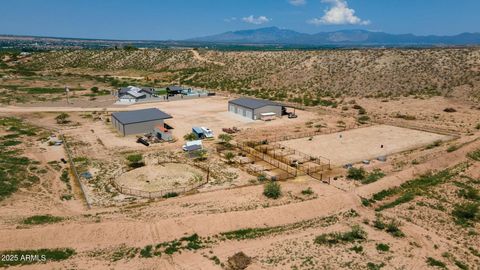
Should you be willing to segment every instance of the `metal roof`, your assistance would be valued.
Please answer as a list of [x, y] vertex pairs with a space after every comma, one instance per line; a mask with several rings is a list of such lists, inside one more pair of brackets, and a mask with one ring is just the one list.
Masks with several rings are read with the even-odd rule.
[[129, 124], [150, 121], [168, 119], [173, 117], [159, 109], [153, 108], [146, 109], [124, 112], [118, 112], [112, 113], [113, 117], [123, 124]]
[[257, 99], [251, 98], [241, 97], [243, 98], [239, 98], [232, 100], [230, 100], [229, 103], [252, 109], [256, 109], [261, 108], [267, 106], [283, 106], [282, 104], [268, 100]]
[[166, 89], [170, 91], [180, 91], [185, 90], [185, 88], [178, 86], [168, 86]]

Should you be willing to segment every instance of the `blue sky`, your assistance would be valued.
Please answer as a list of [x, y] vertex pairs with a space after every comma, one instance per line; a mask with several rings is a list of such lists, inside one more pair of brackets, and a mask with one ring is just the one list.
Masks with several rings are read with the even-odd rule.
[[449, 35], [464, 32], [480, 32], [480, 0], [40, 0], [1, 0], [0, 34], [33, 35], [68, 37], [125, 39], [144, 39], [155, 40], [182, 39], [220, 33], [226, 31], [275, 26], [307, 33], [312, 33], [342, 29], [362, 29], [395, 33], [403, 33]]

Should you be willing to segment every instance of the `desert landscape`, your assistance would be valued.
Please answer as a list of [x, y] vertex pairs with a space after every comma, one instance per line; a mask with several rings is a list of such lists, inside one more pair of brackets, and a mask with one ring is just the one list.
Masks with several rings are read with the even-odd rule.
[[[0, 242], [1, 266], [16, 269], [461, 269], [480, 269], [480, 48], [439, 48], [435, 49], [387, 49], [288, 51], [224, 51], [189, 49], [93, 50], [61, 50], [21, 55], [12, 51], [0, 54]], [[112, 113], [136, 111], [153, 108], [172, 116], [164, 121], [174, 139], [159, 140], [141, 135], [121, 135], [112, 123]], [[153, 87], [163, 94], [170, 85], [207, 90], [215, 95], [118, 105], [116, 90], [129, 85]], [[230, 111], [230, 101], [243, 96], [277, 101], [289, 114], [279, 115], [272, 121], [253, 120]], [[192, 138], [192, 127], [208, 127], [215, 136], [202, 139], [202, 149], [189, 152], [183, 149]], [[47, 254], [46, 260], [8, 260], [14, 256]], [[140, 137], [151, 143], [147, 146], [137, 142]]]

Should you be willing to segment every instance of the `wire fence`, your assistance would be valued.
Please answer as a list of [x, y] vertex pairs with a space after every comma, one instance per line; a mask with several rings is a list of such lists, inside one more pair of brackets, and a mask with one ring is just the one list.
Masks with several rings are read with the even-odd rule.
[[314, 131], [298, 132], [292, 134], [286, 135], [277, 135], [269, 136], [265, 137], [264, 141], [268, 143], [276, 142], [285, 141], [303, 138], [314, 137], [314, 136], [330, 134], [344, 131], [351, 130], [357, 128], [362, 128], [366, 127], [371, 126], [374, 124], [372, 123], [367, 123], [360, 126], [354, 123], [351, 123], [351, 124], [335, 128], [322, 128]]
[[110, 179], [110, 183], [121, 193], [127, 195], [140, 197], [147, 198], [151, 199], [156, 198], [166, 197], [170, 195], [174, 196], [182, 194], [198, 188], [208, 183], [208, 177], [198, 182], [187, 185], [159, 190], [155, 191], [148, 191], [136, 189], [131, 188], [123, 186], [115, 181], [119, 176], [127, 171], [125, 168], [120, 168]]
[[408, 123], [398, 120], [390, 119], [392, 120], [376, 120], [374, 121], [378, 124], [389, 125], [398, 127], [411, 129], [416, 130], [444, 135], [451, 136], [458, 138], [460, 134], [457, 130], [445, 128], [434, 127], [412, 123]]

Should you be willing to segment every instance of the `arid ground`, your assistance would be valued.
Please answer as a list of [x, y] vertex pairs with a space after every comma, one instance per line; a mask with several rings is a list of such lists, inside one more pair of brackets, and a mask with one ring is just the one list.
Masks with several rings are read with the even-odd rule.
[[[26, 57], [2, 54], [0, 86], [3, 90], [0, 120], [0, 266], [20, 269], [480, 269], [480, 107], [476, 101], [479, 95], [478, 81], [480, 69], [478, 48], [434, 50], [368, 50], [305, 52], [227, 52], [180, 50], [43, 52]], [[166, 122], [173, 127], [174, 142], [154, 143], [149, 147], [136, 143], [136, 135], [121, 137], [109, 123], [111, 112], [156, 107], [174, 116]], [[118, 106], [110, 93], [121, 83], [165, 86], [180, 83], [217, 90], [217, 96], [197, 99]], [[252, 95], [276, 98], [299, 116], [294, 119], [284, 117], [268, 122], [247, 120], [227, 112], [227, 100], [248, 93], [237, 90], [248, 86]], [[207, 126], [215, 132], [215, 138], [203, 141], [205, 151], [191, 156], [180, 149], [192, 126]], [[372, 90], [361, 92], [367, 81], [356, 82], [349, 87], [343, 83], [366, 74], [372, 81]], [[311, 95], [299, 95], [297, 90], [282, 98], [283, 90], [296, 86], [300, 89], [311, 89]], [[67, 83], [73, 88], [69, 104], [60, 88]], [[239, 128], [231, 137], [223, 136], [222, 128]], [[119, 184], [143, 192], [133, 195], [120, 189]], [[44, 260], [14, 256], [45, 254]], [[330, 159], [330, 167], [325, 167], [322, 158], [318, 164], [317, 155]], [[266, 87], [267, 81], [282, 91], [273, 93]], [[296, 73], [285, 70], [288, 63], [295, 69], [307, 71]], [[425, 85], [433, 82], [439, 87], [434, 93]], [[320, 86], [331, 87], [331, 95], [318, 90]], [[436, 75], [430, 63], [441, 63], [453, 67], [435, 65]], [[340, 73], [327, 79], [325, 71]], [[270, 73], [264, 73], [269, 66], [277, 67]], [[271, 175], [277, 175], [281, 180], [270, 181]], [[407, 83], [398, 78], [413, 76]], [[161, 69], [170, 62], [172, 70]], [[353, 168], [344, 168], [345, 163], [353, 163]], [[273, 143], [270, 138], [286, 138]], [[221, 75], [220, 82], [210, 78]], [[355, 60], [345, 62], [350, 54]], [[399, 68], [400, 64], [416, 62]]]

